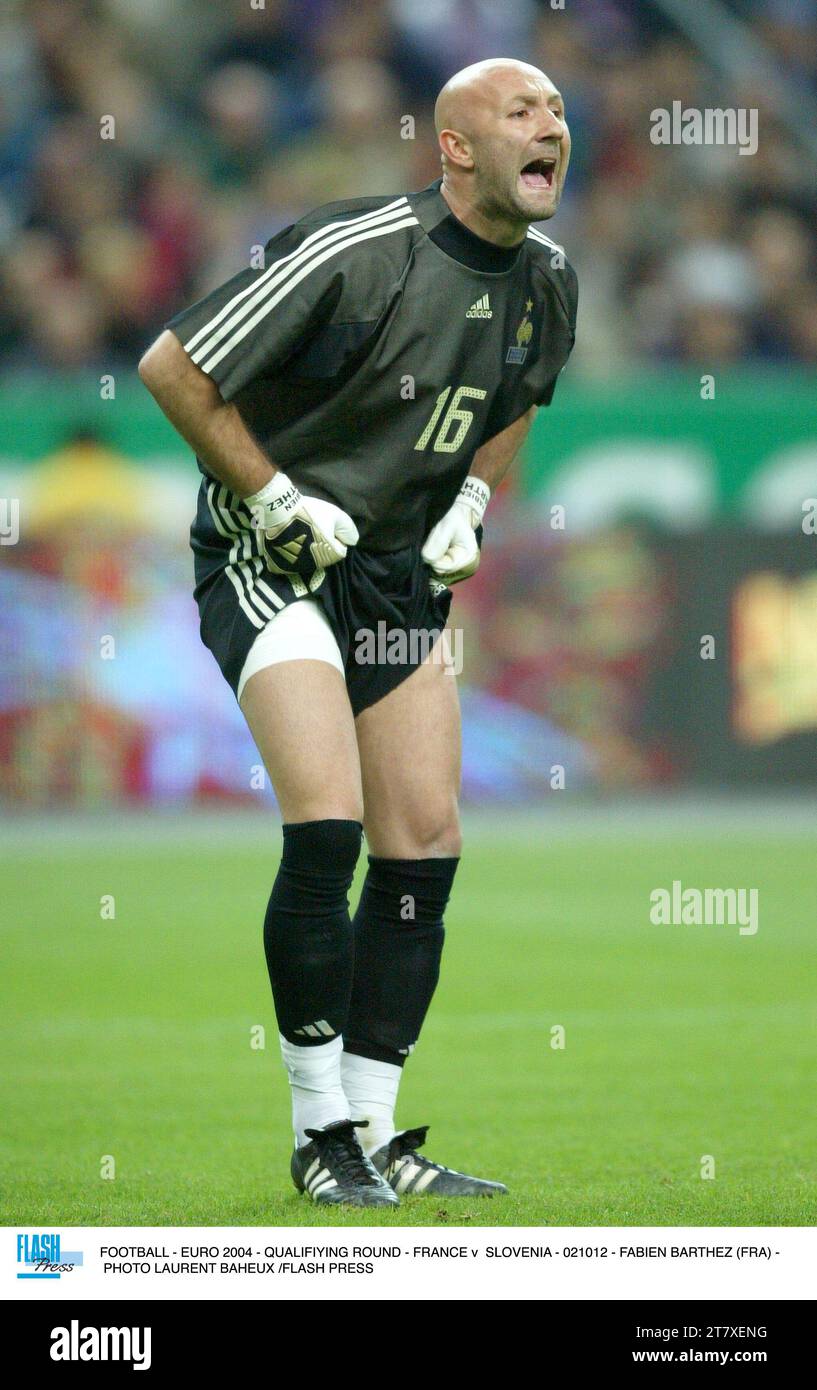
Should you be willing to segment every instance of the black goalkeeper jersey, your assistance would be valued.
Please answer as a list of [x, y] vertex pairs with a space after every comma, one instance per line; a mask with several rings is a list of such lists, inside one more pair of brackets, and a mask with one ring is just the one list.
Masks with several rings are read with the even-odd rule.
[[453, 502], [478, 447], [537, 404], [548, 405], [575, 338], [577, 280], [561, 249], [533, 226], [519, 247], [501, 248], [474, 235], [450, 211], [437, 182], [417, 194], [337, 201], [309, 214], [271, 239], [265, 249], [265, 269], [246, 269], [168, 323], [192, 359], [235, 406], [272, 461], [285, 470], [303, 492], [332, 501], [355, 518], [363, 549], [386, 553], [419, 542]]

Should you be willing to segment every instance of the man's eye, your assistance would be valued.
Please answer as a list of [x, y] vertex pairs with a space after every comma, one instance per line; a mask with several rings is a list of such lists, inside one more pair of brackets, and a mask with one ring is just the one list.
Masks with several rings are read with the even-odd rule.
[[528, 114], [527, 108], [511, 112], [512, 116], [520, 116], [520, 115], [524, 116]]

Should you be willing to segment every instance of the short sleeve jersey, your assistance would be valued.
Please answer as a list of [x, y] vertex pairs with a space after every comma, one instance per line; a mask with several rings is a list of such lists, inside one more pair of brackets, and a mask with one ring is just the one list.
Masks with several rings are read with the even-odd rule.
[[274, 237], [266, 246], [264, 269], [246, 269], [168, 323], [191, 358], [216, 383], [225, 400], [232, 401], [272, 461], [287, 472], [303, 492], [335, 502], [356, 519], [363, 548], [386, 553], [420, 541], [453, 501], [480, 445], [510, 425], [535, 404], [548, 405], [575, 338], [577, 279], [561, 248], [532, 226], [520, 246], [505, 249], [480, 239], [453, 216], [436, 182], [417, 194], [336, 202], [318, 209]]

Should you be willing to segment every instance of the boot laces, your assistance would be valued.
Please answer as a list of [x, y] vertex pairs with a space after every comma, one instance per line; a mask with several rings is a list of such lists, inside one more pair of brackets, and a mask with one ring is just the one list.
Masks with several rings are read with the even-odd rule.
[[[379, 1185], [380, 1178], [365, 1156], [355, 1131], [355, 1125], [350, 1121], [342, 1121], [323, 1130], [305, 1129], [306, 1135], [315, 1142], [322, 1163], [331, 1168], [339, 1180], [357, 1185]], [[369, 1123], [361, 1120], [359, 1128]]]

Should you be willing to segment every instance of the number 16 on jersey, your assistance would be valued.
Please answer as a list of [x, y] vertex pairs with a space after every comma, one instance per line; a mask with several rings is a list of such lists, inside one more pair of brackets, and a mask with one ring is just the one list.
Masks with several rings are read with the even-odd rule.
[[[460, 408], [460, 401], [466, 398], [481, 400], [487, 395], [486, 390], [463, 385], [456, 389], [435, 436], [433, 446], [435, 452], [454, 453], [460, 448], [474, 419], [474, 412]], [[449, 385], [438, 396], [433, 413], [414, 447], [415, 451], [425, 451], [434, 432], [452, 389]], [[450, 439], [445, 438], [456, 423], [457, 429]]]

